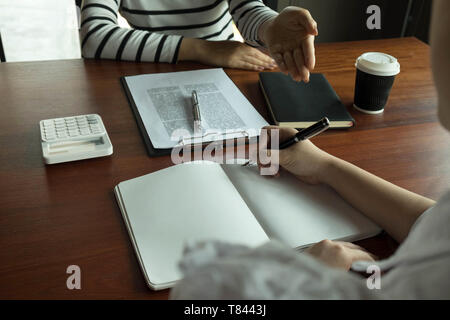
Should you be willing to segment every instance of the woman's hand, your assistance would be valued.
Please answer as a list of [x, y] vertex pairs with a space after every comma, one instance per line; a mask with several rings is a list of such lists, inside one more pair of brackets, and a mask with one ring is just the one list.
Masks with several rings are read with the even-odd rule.
[[371, 254], [361, 247], [351, 243], [338, 241], [323, 240], [304, 251], [330, 267], [341, 269], [348, 271], [353, 263], [356, 261], [375, 261], [375, 256]]
[[315, 184], [324, 182], [324, 178], [327, 173], [328, 165], [336, 158], [316, 147], [313, 143], [308, 140], [299, 142], [284, 150], [269, 150], [275, 145], [270, 142], [270, 137], [274, 134], [273, 130], [278, 130], [279, 136], [279, 144], [289, 138], [294, 136], [298, 131], [294, 129], [270, 126], [263, 128], [260, 138], [260, 145], [259, 156], [267, 154], [267, 159], [271, 159], [271, 163], [265, 163], [259, 162], [260, 167], [273, 167], [274, 164], [280, 166], [293, 174], [301, 180], [308, 183]]
[[179, 60], [186, 60], [197, 61], [205, 64], [222, 67], [259, 71], [263, 71], [265, 69], [272, 69], [276, 67], [275, 61], [270, 57], [259, 50], [237, 41], [209, 41], [197, 39], [184, 38], [181, 44], [179, 56]]
[[314, 40], [318, 33], [317, 24], [312, 17], [308, 10], [296, 7], [288, 7], [281, 11], [279, 15], [263, 24], [260, 28], [259, 33], [260, 38], [268, 48], [271, 55], [275, 60], [282, 72], [289, 73], [294, 80], [309, 82], [310, 72], [314, 69], [315, 63], [315, 57]]

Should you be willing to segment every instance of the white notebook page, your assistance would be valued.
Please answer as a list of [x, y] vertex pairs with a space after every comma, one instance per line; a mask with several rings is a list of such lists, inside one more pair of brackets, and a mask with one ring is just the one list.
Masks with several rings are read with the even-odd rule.
[[281, 177], [275, 178], [260, 175], [256, 166], [246, 167], [239, 165], [224, 165], [223, 169], [238, 190], [252, 212], [269, 237], [277, 239], [293, 248], [302, 247], [325, 239], [354, 241], [374, 235], [381, 231], [379, 227], [360, 213], [346, 202], [331, 188], [320, 185], [314, 186], [303, 183], [285, 171], [281, 171]]
[[253, 246], [260, 245], [269, 239], [235, 188], [219, 165], [211, 162], [201, 164], [186, 164], [175, 166], [144, 176], [123, 182], [118, 185], [123, 203], [121, 208], [126, 212], [136, 245], [146, 277], [154, 288], [161, 288], [168, 287], [181, 277], [177, 265], [182, 255], [182, 249], [187, 241], [210, 240], [216, 240]]

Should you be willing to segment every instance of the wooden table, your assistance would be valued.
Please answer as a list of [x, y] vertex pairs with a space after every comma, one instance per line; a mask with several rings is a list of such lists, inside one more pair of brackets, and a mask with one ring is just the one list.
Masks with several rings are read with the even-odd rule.
[[[152, 299], [167, 298], [169, 290], [154, 292], [146, 287], [113, 194], [113, 187], [121, 181], [159, 170], [171, 165], [170, 157], [149, 158], [129, 106], [118, 80], [120, 76], [147, 73], [190, 70], [204, 67], [193, 63], [181, 63], [177, 65], [83, 60], [0, 64], [0, 194], [0, 299], [23, 298], [85, 298]], [[403, 187], [436, 199], [443, 193], [450, 183], [450, 137], [438, 124], [436, 114], [437, 99], [433, 87], [429, 58], [429, 47], [413, 38], [376, 41], [323, 44], [317, 46], [317, 72], [323, 72], [357, 121], [357, 126], [349, 130], [328, 132], [314, 139], [315, 143], [325, 150]], [[109, 157], [49, 166], [45, 166], [42, 160], [38, 123], [41, 119], [96, 112], [102, 116], [114, 146], [114, 154]], [[352, 109], [355, 72], [354, 65], [355, 58], [365, 51], [383, 51], [398, 57], [402, 67], [384, 114], [375, 116], [364, 115]], [[235, 70], [225, 70], [262, 115], [269, 118], [257, 81], [257, 73]], [[384, 258], [395, 250], [397, 244], [385, 234], [359, 243]], [[66, 267], [78, 264], [81, 268], [81, 290], [67, 290], [66, 285]]]

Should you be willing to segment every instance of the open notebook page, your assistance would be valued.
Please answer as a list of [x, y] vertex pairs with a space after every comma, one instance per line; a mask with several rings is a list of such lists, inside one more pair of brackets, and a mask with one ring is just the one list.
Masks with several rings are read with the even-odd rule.
[[281, 176], [277, 178], [261, 176], [256, 166], [246, 167], [239, 165], [223, 165], [223, 169], [235, 186], [269, 237], [277, 239], [294, 248], [299, 248], [315, 243], [324, 239], [353, 241], [375, 235], [381, 231], [379, 227], [360, 213], [346, 202], [331, 188], [320, 185], [314, 186], [303, 183], [285, 171], [281, 171]]
[[219, 165], [214, 163], [204, 163], [200, 164], [186, 164], [174, 166], [160, 171], [120, 183], [115, 191], [143, 271], [149, 285], [154, 289], [160, 289], [169, 287], [177, 280], [181, 278], [177, 264], [181, 257], [183, 248], [186, 242], [202, 240], [216, 240], [253, 246], [261, 244], [269, 239], [235, 188]]
[[[194, 137], [191, 95], [193, 90], [197, 91], [204, 132], [199, 136], [209, 133], [203, 140], [203, 142], [219, 140], [224, 140], [223, 133], [227, 133], [227, 139], [244, 137], [242, 131], [248, 132], [250, 137], [259, 135], [260, 129], [268, 124], [244, 96], [221, 68], [167, 73], [149, 74], [125, 77], [128, 86], [147, 132], [153, 145], [157, 149], [173, 147], [179, 143], [182, 137]], [[177, 130], [182, 130], [185, 134], [176, 134]], [[191, 143], [201, 142], [194, 139]]]

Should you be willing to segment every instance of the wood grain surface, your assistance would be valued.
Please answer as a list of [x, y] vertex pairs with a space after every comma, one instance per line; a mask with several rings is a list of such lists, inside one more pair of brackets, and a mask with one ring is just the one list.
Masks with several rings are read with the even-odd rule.
[[[164, 299], [168, 297], [168, 290], [154, 292], [147, 288], [114, 197], [113, 188], [119, 182], [162, 169], [172, 165], [170, 157], [149, 158], [132, 113], [119, 82], [119, 76], [208, 68], [191, 62], [178, 65], [85, 60], [58, 61], [0, 64], [0, 71], [0, 242], [0, 299]], [[450, 181], [450, 137], [437, 121], [436, 113], [437, 99], [433, 86], [429, 57], [429, 47], [414, 38], [323, 44], [317, 45], [317, 72], [323, 72], [356, 120], [357, 126], [349, 130], [331, 131], [312, 139], [318, 146], [329, 152], [403, 187], [435, 199], [444, 193]], [[108, 157], [48, 166], [42, 160], [38, 120], [96, 112], [101, 115], [114, 147], [114, 154]], [[402, 71], [397, 78], [384, 114], [372, 116], [361, 113], [352, 109], [355, 74], [354, 62], [359, 55], [367, 51], [380, 51], [394, 55], [400, 60]], [[225, 70], [260, 113], [269, 121], [267, 109], [258, 85], [258, 73], [238, 70]], [[358, 243], [382, 258], [391, 254], [398, 246], [389, 236], [383, 234]], [[66, 267], [78, 264], [81, 268], [81, 290], [67, 290], [66, 285]]]

